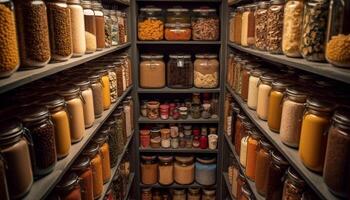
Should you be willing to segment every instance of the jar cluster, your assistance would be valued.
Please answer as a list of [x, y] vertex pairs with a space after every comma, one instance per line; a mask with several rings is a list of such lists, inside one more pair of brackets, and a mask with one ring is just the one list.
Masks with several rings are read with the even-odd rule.
[[148, 188], [146, 187], [141, 189], [141, 200], [150, 200], [154, 199], [165, 200], [171, 199], [176, 200], [182, 200], [187, 198], [189, 200], [201, 200], [199, 199], [206, 200], [215, 200], [216, 198], [216, 190], [214, 189], [203, 189], [192, 187], [194, 188], [184, 189], [161, 189], [163, 190], [152, 188]]
[[220, 21], [216, 9], [210, 8], [201, 8], [190, 10], [186, 8], [179, 7], [169, 8], [164, 11], [163, 9], [151, 6], [152, 7], [143, 7], [139, 9], [138, 26], [138, 39], [141, 40], [154, 40], [152, 41], [161, 40], [178, 41], [199, 40], [219, 40], [220, 30]]
[[[92, 68], [90, 63], [75, 70], [64, 71], [60, 74], [33, 83], [3, 96], [4, 102], [7, 102], [6, 109], [2, 109], [1, 116], [14, 116], [17, 120], [11, 119], [2, 123], [1, 128], [0, 140], [1, 152], [8, 167], [3, 173], [1, 177], [6, 177], [7, 184], [1, 184], [2, 188], [8, 186], [8, 189], [10, 198], [19, 198], [24, 196], [30, 191], [33, 181], [41, 178], [51, 173], [59, 160], [68, 156], [75, 144], [80, 142], [86, 135], [89, 129], [94, 126], [95, 120], [103, 115], [104, 111], [109, 110], [112, 104], [110, 88], [111, 82], [108, 75], [109, 68], [105, 65], [106, 67]], [[133, 128], [132, 118], [133, 102], [131, 97], [127, 97], [122, 103], [120, 112], [123, 113], [123, 126], [127, 135], [131, 135]], [[77, 79], [77, 77], [81, 74], [87, 75]], [[124, 89], [121, 89], [119, 95], [122, 95]], [[121, 71], [123, 66], [118, 66]]]
[[2, 47], [0, 51], [0, 78], [10, 77], [20, 66], [23, 69], [30, 69], [43, 67], [51, 61], [56, 62], [66, 61], [72, 57], [77, 57], [107, 48], [111, 46], [128, 42], [127, 17], [125, 12], [103, 9], [102, 5], [96, 1], [85, 0], [81, 2], [80, 0], [70, 0], [64, 1], [56, 0], [45, 2], [41, 0], [19, 1], [6, 0], [0, 3], [0, 15], [3, 16], [0, 20], [0, 46]]
[[162, 185], [170, 185], [176, 183], [182, 185], [186, 185], [191, 184], [194, 182], [204, 186], [211, 186], [216, 184], [216, 176], [217, 170], [216, 157], [204, 157], [184, 156], [172, 156], [164, 155], [160, 156], [146, 155], [141, 155], [141, 182], [145, 185], [152, 185], [158, 183]]
[[198, 119], [200, 118], [205, 119], [214, 118], [218, 118], [219, 106], [218, 97], [216, 94], [204, 93], [192, 93], [192, 99], [182, 99], [166, 100], [161, 102], [157, 100], [142, 100], [140, 107], [141, 116], [152, 120], [161, 119], [166, 120], [170, 118], [175, 120], [182, 119], [189, 119], [187, 118]]
[[205, 89], [216, 88], [219, 86], [219, 72], [220, 68], [218, 58], [216, 54], [196, 54], [193, 63], [191, 54], [170, 54], [166, 67], [164, 56], [159, 54], [141, 54], [141, 61], [139, 67], [140, 75], [139, 77], [140, 87], [153, 89], [156, 88], [162, 88], [166, 87], [178, 89], [185, 89], [194, 87], [199, 88], [207, 88]]
[[[266, 122], [269, 129], [279, 135], [281, 142], [291, 148], [298, 149], [298, 154], [301, 161], [305, 167], [314, 172], [322, 174], [326, 184], [335, 195], [342, 196], [346, 196], [346, 188], [335, 183], [340, 183], [346, 186], [349, 182], [344, 175], [349, 173], [344, 168], [348, 163], [343, 161], [349, 156], [348, 152], [343, 150], [345, 146], [350, 144], [349, 129], [350, 112], [346, 106], [349, 100], [349, 96], [345, 91], [349, 89], [339, 83], [330, 81], [313, 75], [304, 74], [283, 68], [275, 70], [259, 67], [241, 67], [235, 56], [231, 56], [229, 65], [231, 75], [228, 76], [228, 83], [241, 99], [247, 103], [248, 108], [256, 112], [257, 117], [261, 120]], [[232, 97], [227, 96], [225, 102], [225, 129], [228, 134], [234, 136], [240, 135], [240, 127], [247, 128], [244, 122], [246, 118], [235, 103], [231, 105]], [[242, 90], [240, 94], [237, 85], [241, 85]], [[237, 139], [236, 147], [239, 145], [240, 139]], [[231, 120], [237, 119], [235, 123]], [[242, 89], [247, 87], [247, 91]], [[235, 82], [236, 80], [236, 84], [229, 84]]]
[[218, 141], [217, 127], [198, 126], [192, 125], [177, 125], [173, 125], [165, 126], [159, 125], [154, 127], [146, 126], [140, 130], [140, 148], [169, 148], [174, 149], [183, 148], [192, 149], [190, 148], [203, 149], [207, 149], [216, 150]]
[[324, 0], [310, 0], [306, 1], [296, 0], [272, 0], [270, 1], [265, 1], [238, 7], [230, 14], [229, 27], [229, 41], [239, 45], [256, 49], [274, 54], [283, 54], [288, 57], [299, 58], [303, 58], [309, 61], [318, 62], [328, 62], [337, 67], [350, 67], [350, 55], [347, 50], [349, 47], [350, 32], [348, 27], [350, 26], [346, 19], [350, 14], [348, 9], [349, 3], [340, 3], [335, 0], [328, 1]]

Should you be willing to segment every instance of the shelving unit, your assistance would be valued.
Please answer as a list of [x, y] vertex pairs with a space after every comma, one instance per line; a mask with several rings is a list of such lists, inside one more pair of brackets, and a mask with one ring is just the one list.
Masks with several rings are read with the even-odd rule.
[[217, 154], [218, 152], [218, 150], [216, 148], [215, 150], [207, 149], [191, 148], [193, 149], [185, 148], [179, 148], [175, 149], [171, 148], [165, 149], [167, 148], [139, 148], [139, 151], [142, 153], [183, 153], [200, 154]]
[[157, 184], [148, 185], [140, 183], [140, 186], [143, 187], [161, 188], [175, 188], [173, 189], [180, 188], [190, 188], [194, 187], [205, 188], [217, 188], [217, 185], [205, 186], [203, 186], [195, 182], [194, 183], [186, 185], [185, 185], [174, 183], [170, 185], [162, 185], [157, 183]]
[[187, 89], [176, 89], [165, 87], [166, 88], [154, 89], [150, 89], [138, 88], [138, 93], [140, 94], [144, 94], [151, 93], [149, 94], [158, 93], [167, 93], [165, 94], [174, 93], [204, 93], [202, 92], [209, 93], [216, 93], [220, 92], [220, 88], [208, 89], [191, 88]]
[[171, 118], [165, 120], [159, 119], [152, 120], [146, 117], [139, 117], [138, 122], [139, 123], [145, 123], [149, 124], [160, 123], [167, 123], [165, 124], [174, 123], [219, 123], [219, 118], [213, 118], [205, 119], [201, 118], [197, 119], [194, 119], [190, 116], [189, 115], [187, 119], [182, 119], [182, 118], [175, 120]]
[[182, 45], [180, 44], [189, 45], [221, 45], [221, 42], [219, 41], [137, 41], [137, 44], [146, 45], [159, 45], [163, 44], [170, 45]]

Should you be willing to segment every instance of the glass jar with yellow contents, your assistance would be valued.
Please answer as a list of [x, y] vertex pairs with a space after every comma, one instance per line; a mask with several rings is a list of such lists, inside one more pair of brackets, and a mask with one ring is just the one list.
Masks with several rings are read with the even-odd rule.
[[105, 134], [101, 134], [97, 136], [96, 136], [94, 140], [95, 143], [99, 145], [100, 149], [101, 158], [102, 162], [102, 166], [103, 182], [106, 183], [110, 180], [111, 176], [110, 156], [109, 147], [108, 142], [107, 144], [108, 137], [109, 136]]
[[97, 72], [101, 75], [102, 83], [103, 102], [103, 106], [104, 110], [108, 110], [110, 107], [111, 103], [110, 86], [110, 82], [107, 70], [101, 70]]
[[162, 14], [162, 10], [161, 8], [151, 7], [143, 7], [145, 8], [140, 8], [140, 14], [138, 18], [138, 39], [141, 40], [163, 40], [164, 26], [164, 18]]

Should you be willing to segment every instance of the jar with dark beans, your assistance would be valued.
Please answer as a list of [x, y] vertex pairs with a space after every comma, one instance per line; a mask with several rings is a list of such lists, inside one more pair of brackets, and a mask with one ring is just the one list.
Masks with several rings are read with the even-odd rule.
[[283, 189], [283, 183], [285, 179], [285, 174], [287, 169], [289, 165], [287, 161], [276, 151], [274, 151], [270, 153], [272, 160], [269, 165], [266, 180], [266, 189], [267, 187], [266, 194], [266, 199], [273, 200], [280, 200], [282, 199]]
[[282, 52], [282, 37], [283, 25], [284, 5], [284, 0], [271, 0], [270, 6], [268, 10], [267, 32], [267, 49], [270, 53], [277, 54], [281, 54]]
[[282, 199], [295, 200], [301, 200], [304, 192], [305, 190], [305, 183], [300, 177], [295, 170], [290, 167], [288, 170], [287, 174], [287, 178], [284, 184], [283, 193], [283, 195]]
[[168, 63], [167, 70], [167, 82], [168, 87], [173, 88], [189, 88], [193, 86], [193, 65], [191, 61], [191, 55], [171, 54], [173, 55], [169, 55], [170, 59]]
[[268, 2], [260, 2], [257, 6], [257, 8], [255, 12], [255, 47], [259, 50], [263, 50], [264, 52], [267, 48], [267, 35], [268, 15], [268, 6], [269, 6]]
[[201, 9], [195, 9], [193, 10], [194, 16], [192, 19], [192, 39], [195, 40], [218, 40], [219, 38], [220, 27], [219, 23], [219, 19], [217, 15], [216, 16], [216, 11], [217, 10], [213, 9], [199, 8]]

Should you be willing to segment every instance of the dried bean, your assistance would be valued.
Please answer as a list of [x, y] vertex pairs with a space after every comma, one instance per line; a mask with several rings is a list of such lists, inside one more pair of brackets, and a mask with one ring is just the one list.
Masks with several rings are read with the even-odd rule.
[[283, 5], [271, 5], [271, 6], [268, 11], [267, 33], [267, 42], [268, 44], [267, 49], [270, 53], [274, 53], [278, 54], [282, 53], [282, 43], [283, 19], [284, 9]]
[[257, 49], [262, 50], [266, 50], [267, 46], [267, 24], [268, 18], [267, 13], [267, 9], [263, 8], [261, 9], [257, 9], [255, 15], [255, 26], [256, 24], [255, 31], [255, 45]]
[[193, 22], [192, 23], [192, 30], [193, 28], [192, 35], [192, 39], [195, 40], [218, 40], [219, 38], [219, 20], [217, 19], [204, 18], [200, 18]]

